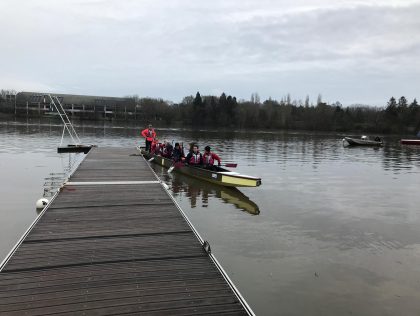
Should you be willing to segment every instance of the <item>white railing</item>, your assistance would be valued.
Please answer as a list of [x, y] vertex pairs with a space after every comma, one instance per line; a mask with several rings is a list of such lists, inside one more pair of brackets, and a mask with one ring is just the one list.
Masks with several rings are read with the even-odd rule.
[[62, 105], [57, 96], [51, 96], [50, 94], [48, 95], [51, 101], [51, 103], [54, 107], [58, 113], [63, 122], [64, 126], [62, 136], [60, 143], [60, 146], [62, 146], [63, 141], [65, 134], [66, 130], [67, 131], [71, 139], [72, 139], [73, 145], [80, 145], [81, 142], [73, 126]]

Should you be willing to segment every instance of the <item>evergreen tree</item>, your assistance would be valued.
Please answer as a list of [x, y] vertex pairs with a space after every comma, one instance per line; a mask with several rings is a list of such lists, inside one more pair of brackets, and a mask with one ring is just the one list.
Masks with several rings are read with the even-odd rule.
[[221, 107], [224, 107], [226, 104], [226, 94], [223, 92], [219, 98], [219, 103]]
[[197, 109], [202, 107], [202, 101], [203, 103], [201, 96], [199, 92], [197, 92], [195, 97], [193, 103], [194, 108], [198, 108]]
[[204, 123], [205, 118], [203, 114], [204, 110], [205, 112], [203, 101], [199, 92], [197, 92], [193, 102], [193, 116], [192, 114], [193, 121], [193, 125], [200, 125], [203, 123]]
[[219, 110], [216, 98], [213, 95], [210, 100], [210, 108], [211, 118], [212, 124], [217, 125], [218, 123]]
[[398, 102], [398, 108], [402, 109], [406, 109], [408, 104], [408, 103], [405, 97], [403, 96], [401, 96]]
[[414, 127], [419, 133], [420, 123], [420, 108], [416, 99], [414, 99], [412, 103], [409, 106], [409, 111], [408, 109], [407, 114], [409, 117], [409, 124]]
[[395, 98], [393, 97], [391, 97], [387, 104], [386, 113], [390, 116], [396, 116], [397, 114], [397, 103]]
[[219, 112], [219, 116], [218, 120], [220, 124], [220, 125], [224, 126], [227, 124], [228, 120], [227, 113], [226, 115], [227, 102], [227, 98], [225, 93], [223, 92], [219, 98], [219, 107], [220, 111]]
[[227, 121], [228, 125], [231, 125], [235, 123], [235, 112], [237, 103], [236, 98], [229, 95], [226, 100], [226, 104], [225, 109], [227, 117]]

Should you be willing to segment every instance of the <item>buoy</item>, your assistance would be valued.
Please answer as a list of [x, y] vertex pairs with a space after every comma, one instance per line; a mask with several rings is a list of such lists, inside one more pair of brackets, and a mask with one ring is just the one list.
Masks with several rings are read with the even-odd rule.
[[36, 208], [39, 209], [43, 209], [48, 203], [49, 202], [48, 199], [44, 198], [40, 198], [42, 199], [37, 200], [36, 204]]

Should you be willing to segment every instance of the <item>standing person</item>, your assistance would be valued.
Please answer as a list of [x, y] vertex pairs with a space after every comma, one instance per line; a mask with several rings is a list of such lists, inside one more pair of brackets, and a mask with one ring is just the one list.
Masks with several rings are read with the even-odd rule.
[[148, 127], [141, 132], [141, 135], [145, 138], [146, 142], [146, 148], [145, 150], [150, 152], [151, 148], [152, 141], [156, 138], [156, 133], [151, 124], [149, 124]]
[[186, 158], [186, 163], [191, 165], [198, 166], [202, 166], [203, 164], [203, 159], [202, 155], [199, 151], [198, 149], [198, 145], [194, 144], [192, 147], [192, 151], [189, 153], [188, 154]]
[[210, 146], [206, 146], [205, 149], [205, 151], [203, 155], [203, 162], [206, 168], [211, 169], [216, 169], [215, 165], [214, 167], [214, 162], [217, 161], [218, 161], [218, 165], [220, 168], [221, 162], [221, 161], [220, 157], [216, 154], [212, 152]]

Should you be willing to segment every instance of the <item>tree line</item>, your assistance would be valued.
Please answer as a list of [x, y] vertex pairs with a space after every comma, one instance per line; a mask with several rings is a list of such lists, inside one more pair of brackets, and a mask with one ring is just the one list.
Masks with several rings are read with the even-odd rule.
[[322, 97], [318, 96], [316, 104], [310, 104], [308, 96], [304, 101], [291, 100], [290, 95], [280, 100], [268, 99], [262, 102], [257, 94], [252, 94], [250, 101], [242, 100], [238, 101], [236, 97], [223, 93], [219, 96], [201, 96], [198, 91], [195, 96], [187, 96], [177, 105], [160, 99], [142, 98], [137, 99], [144, 121], [163, 121], [166, 125], [178, 124], [196, 127], [214, 127], [244, 129], [288, 129], [343, 132], [356, 131], [385, 134], [390, 133], [406, 134], [411, 133], [417, 133], [420, 129], [420, 109], [416, 99], [409, 103], [407, 99], [403, 96], [398, 99], [392, 97], [384, 107], [375, 107], [363, 105], [357, 105], [345, 107], [338, 102], [330, 105], [322, 101]]
[[[364, 105], [343, 106], [338, 102], [331, 104], [322, 101], [322, 95], [318, 96], [315, 104], [311, 103], [308, 96], [303, 100], [294, 100], [288, 95], [278, 100], [269, 98], [262, 102], [258, 93], [253, 93], [249, 100], [239, 100], [234, 96], [223, 93], [219, 96], [209, 95], [202, 96], [198, 91], [197, 94], [184, 97], [180, 103], [175, 103], [158, 98], [141, 98], [137, 95], [127, 97], [128, 101], [124, 109], [116, 105], [112, 119], [123, 120], [134, 120], [146, 124], [150, 122], [168, 126], [191, 126], [197, 128], [255, 129], [286, 129], [347, 132], [361, 132], [383, 134], [391, 133], [400, 134], [416, 134], [420, 129], [420, 109], [416, 99], [409, 101], [403, 95], [398, 99], [391, 97], [383, 107], [376, 107]], [[16, 94], [16, 90], [4, 90], [0, 91], [0, 112], [5, 112], [8, 96]]]
[[17, 92], [15, 90], [9, 89], [1, 89], [0, 92], [0, 101], [6, 101], [8, 96], [12, 95], [16, 95]]

